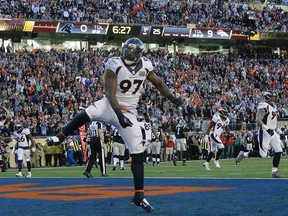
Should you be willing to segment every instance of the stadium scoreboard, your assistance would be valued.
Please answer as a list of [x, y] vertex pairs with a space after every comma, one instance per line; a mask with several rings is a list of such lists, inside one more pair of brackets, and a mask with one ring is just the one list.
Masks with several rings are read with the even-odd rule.
[[124, 35], [139, 36], [141, 31], [141, 26], [122, 25], [109, 25], [108, 32], [107, 34], [110, 35]]
[[67, 33], [82, 34], [89, 34], [106, 35], [108, 30], [109, 24], [103, 23], [96, 24], [86, 23], [70, 23], [72, 22], [66, 23], [60, 22], [56, 31], [58, 33]]
[[173, 27], [137, 25], [110, 24], [105, 23], [93, 24], [78, 23], [66, 22], [59, 22], [56, 32], [58, 33], [83, 34], [118, 36], [124, 35], [133, 37], [140, 37], [138, 36], [147, 37], [153, 36], [156, 37], [163, 37], [182, 38], [186, 38], [221, 39], [230, 39], [232, 30], [211, 29], [197, 28]]
[[107, 35], [119, 35], [140, 36], [146, 36], [167, 37], [189, 37], [191, 29], [189, 28], [176, 28], [172, 27], [154, 26], [140, 26], [134, 25], [136, 26], [126, 25], [109, 25], [108, 31]]
[[[94, 35], [105, 36], [118, 36], [141, 37], [153, 37], [154, 39], [169, 38], [177, 38], [200, 39], [243, 40], [248, 40], [248, 36], [236, 30], [224, 29], [201, 28], [193, 27], [162, 26], [144, 25], [117, 24], [103, 23], [72, 22], [62, 21], [39, 21], [15, 19], [0, 19], [0, 32], [19, 32], [42, 33], [71, 34], [69, 35], [86, 35], [90, 37]], [[261, 39], [261, 33], [259, 33], [258, 38], [252, 40], [259, 40], [259, 36]]]
[[147, 26], [143, 25], [143, 26], [120, 25], [109, 25], [107, 33], [110, 37], [110, 35], [114, 36], [119, 35], [125, 35], [139, 37], [137, 36], [148, 37], [152, 36], [156, 37], [160, 37], [183, 38], [193, 38], [214, 39], [230, 39], [231, 37], [232, 31], [230, 30], [215, 29], [195, 28], [174, 27], [154, 26]]

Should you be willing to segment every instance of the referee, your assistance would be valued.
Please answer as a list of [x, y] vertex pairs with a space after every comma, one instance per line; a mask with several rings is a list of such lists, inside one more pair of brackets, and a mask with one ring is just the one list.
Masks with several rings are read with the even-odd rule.
[[117, 170], [116, 169], [117, 163], [119, 163], [119, 169], [121, 170], [125, 170], [124, 164], [125, 154], [125, 150], [126, 148], [125, 143], [118, 131], [116, 127], [112, 126], [113, 140], [113, 171]]
[[89, 130], [87, 134], [86, 141], [90, 146], [91, 152], [90, 156], [88, 160], [88, 163], [85, 170], [83, 174], [84, 175], [89, 178], [94, 176], [91, 175], [91, 170], [96, 161], [97, 155], [98, 153], [99, 157], [99, 162], [101, 174], [103, 177], [108, 176], [106, 172], [106, 165], [105, 161], [103, 148], [102, 144], [104, 140], [104, 138], [102, 130], [103, 125], [101, 122], [97, 121], [92, 121], [90, 125], [89, 126]]

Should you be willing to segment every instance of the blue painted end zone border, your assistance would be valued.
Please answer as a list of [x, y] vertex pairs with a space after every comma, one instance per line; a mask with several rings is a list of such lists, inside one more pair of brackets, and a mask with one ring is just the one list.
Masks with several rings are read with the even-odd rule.
[[[145, 186], [205, 187], [209, 187], [232, 188], [228, 190], [216, 190], [196, 192], [188, 192], [155, 196], [147, 196], [148, 201], [155, 208], [155, 212], [149, 214], [160, 216], [194, 215], [209, 216], [227, 216], [231, 215], [252, 216], [274, 215], [281, 216], [288, 215], [286, 208], [288, 201], [288, 181], [285, 179], [199, 179], [145, 178]], [[148, 214], [141, 209], [130, 204], [133, 193], [133, 189], [130, 197], [100, 199], [96, 199], [76, 201], [57, 201], [30, 199], [0, 198], [1, 202], [1, 206], [0, 215], [10, 216], [29, 216], [52, 216], [96, 215], [107, 216], [112, 215], [119, 216], [123, 215], [127, 216], [144, 215]], [[11, 184], [30, 183], [36, 183], [40, 187], [92, 184], [102, 185], [106, 188], [118, 186], [119, 187], [132, 186], [134, 181], [130, 178], [94, 178], [90, 179], [82, 178], [33, 178], [29, 179], [3, 178], [0, 181], [0, 187], [4, 187]], [[4, 193], [0, 191], [0, 197]]]

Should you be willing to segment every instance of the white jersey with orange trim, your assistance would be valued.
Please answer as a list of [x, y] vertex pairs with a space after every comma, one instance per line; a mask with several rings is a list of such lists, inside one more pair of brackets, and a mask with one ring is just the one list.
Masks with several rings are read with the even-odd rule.
[[265, 115], [263, 119], [262, 118], [263, 123], [269, 127], [270, 129], [275, 130], [277, 127], [277, 120], [279, 113], [276, 106], [272, 106], [266, 102], [260, 102], [257, 108], [257, 110], [264, 109], [265, 111]]
[[142, 133], [141, 128], [137, 119], [137, 109], [139, 98], [144, 87], [143, 85], [149, 74], [153, 69], [151, 61], [142, 56], [140, 61], [135, 68], [128, 65], [124, 64], [123, 60], [119, 57], [113, 57], [108, 59], [105, 65], [105, 70], [111, 71], [115, 73], [117, 77], [116, 81], [117, 83], [116, 97], [122, 110], [124, 115], [134, 124], [130, 127], [123, 128], [120, 124], [118, 119], [106, 96], [95, 102], [87, 108], [85, 110], [90, 119], [108, 123], [115, 126], [118, 130], [125, 143], [129, 149], [130, 154], [136, 154], [144, 152], [144, 146], [139, 144], [143, 144], [143, 137]]
[[213, 132], [215, 136], [216, 135], [220, 137], [220, 136], [222, 133], [224, 129], [227, 125], [229, 125], [230, 120], [228, 119], [230, 118], [227, 118], [224, 120], [223, 121], [218, 112], [213, 115], [212, 120], [215, 124], [215, 125], [212, 132]]
[[[258, 132], [258, 136], [259, 152], [262, 158], [263, 157], [267, 157], [268, 153], [271, 147], [273, 149], [275, 153], [283, 152], [282, 145], [281, 146], [282, 142], [280, 139], [280, 135], [277, 133], [273, 133], [275, 134], [271, 135], [265, 130], [261, 127], [259, 127]], [[260, 109], [265, 111], [265, 114], [262, 120], [264, 124], [266, 124], [270, 129], [275, 130], [277, 127], [278, 110], [277, 110], [276, 106], [268, 104], [267, 102], [260, 102], [257, 108], [257, 113]]]
[[147, 77], [149, 72], [153, 71], [153, 66], [150, 60], [144, 57], [141, 57], [141, 61], [137, 65], [136, 67], [132, 67], [128, 65], [125, 65], [121, 57], [113, 57], [107, 60], [105, 65], [106, 69], [113, 71], [117, 77], [117, 89], [116, 96], [120, 106], [123, 106], [128, 108], [131, 107], [135, 108], [137, 106], [141, 92], [143, 88], [143, 84]]
[[15, 140], [16, 139], [18, 144], [18, 148], [24, 147], [25, 148], [29, 148], [29, 144], [28, 140], [26, 136], [30, 134], [30, 130], [27, 128], [23, 128], [22, 132], [21, 133], [13, 132], [13, 136]]
[[148, 142], [151, 142], [152, 138], [152, 124], [147, 122], [139, 122], [140, 126], [145, 132], [145, 136], [144, 140]]

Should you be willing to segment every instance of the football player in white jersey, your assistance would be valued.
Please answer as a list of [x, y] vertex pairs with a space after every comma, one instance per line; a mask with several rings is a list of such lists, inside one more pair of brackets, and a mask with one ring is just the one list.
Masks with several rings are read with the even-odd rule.
[[[205, 142], [209, 142], [209, 134], [210, 138], [209, 153], [207, 158], [203, 165], [204, 166], [206, 170], [211, 170], [209, 166], [209, 163], [213, 156], [216, 154], [215, 158], [214, 163], [217, 168], [221, 168], [220, 164], [219, 163], [219, 159], [225, 147], [220, 138], [220, 136], [225, 129], [228, 133], [230, 133], [229, 124], [230, 121], [228, 117], [228, 112], [226, 108], [221, 108], [212, 116], [212, 120], [207, 130], [206, 134], [204, 138]], [[212, 132], [210, 135], [210, 132], [212, 128]]]
[[[22, 172], [23, 162], [24, 158], [27, 164], [28, 172], [26, 177], [28, 178], [32, 177], [31, 170], [31, 161], [30, 163], [31, 156], [31, 151], [35, 152], [36, 143], [35, 142], [28, 128], [23, 128], [23, 124], [20, 122], [16, 122], [15, 121], [14, 126], [13, 138], [16, 140], [17, 144], [18, 165], [18, 172], [16, 175], [17, 177], [21, 177], [23, 176]], [[29, 141], [30, 139], [31, 143], [30, 145]]]
[[133, 204], [141, 207], [148, 212], [155, 210], [148, 202], [144, 196], [144, 147], [142, 144], [142, 134], [137, 117], [137, 112], [136, 108], [142, 91], [144, 82], [147, 80], [151, 82], [161, 94], [177, 106], [182, 105], [182, 100], [173, 96], [166, 84], [153, 71], [153, 66], [150, 60], [142, 56], [144, 48], [142, 41], [137, 38], [129, 38], [124, 44], [122, 48], [122, 56], [118, 57], [112, 57], [108, 59], [105, 65], [104, 81], [105, 95], [102, 99], [97, 101], [81, 112], [76, 115], [67, 125], [59, 135], [46, 139], [48, 145], [59, 144], [70, 134], [76, 129], [91, 120], [97, 120], [111, 124], [117, 128], [129, 150], [132, 159], [131, 168], [133, 174], [135, 194], [132, 200]]
[[275, 100], [277, 96], [275, 92], [270, 90], [264, 92], [264, 96], [265, 100], [264, 102], [260, 102], [257, 108], [256, 121], [259, 127], [258, 132], [258, 139], [259, 151], [255, 151], [247, 152], [240, 151], [236, 159], [237, 166], [243, 158], [254, 157], [261, 157], [263, 158], [268, 156], [268, 151], [271, 147], [275, 153], [273, 158], [272, 175], [273, 178], [278, 178], [282, 176], [278, 172], [278, 166], [279, 166], [282, 153], [282, 149], [280, 135], [282, 132], [278, 125], [277, 118], [279, 113], [275, 104]]

